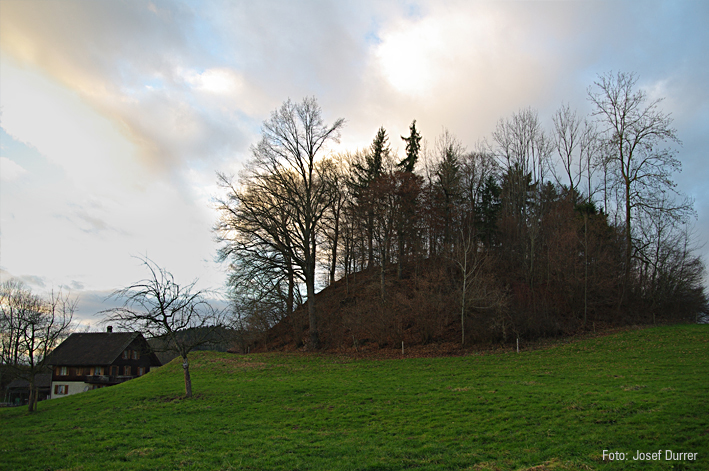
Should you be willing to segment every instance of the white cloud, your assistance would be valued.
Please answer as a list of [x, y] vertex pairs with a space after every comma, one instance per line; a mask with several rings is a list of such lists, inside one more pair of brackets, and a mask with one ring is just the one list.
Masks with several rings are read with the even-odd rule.
[[25, 169], [13, 161], [5, 157], [0, 157], [0, 180], [3, 181], [8, 182], [19, 179], [23, 174], [28, 173]]
[[[429, 142], [446, 126], [470, 148], [493, 130], [497, 121], [526, 106], [538, 107], [543, 121], [563, 101], [587, 108], [585, 90], [597, 74], [612, 70], [634, 71], [654, 87], [653, 96], [668, 96], [663, 105], [673, 112], [684, 147], [680, 156], [689, 156], [681, 182], [696, 189], [698, 202], [704, 194], [707, 108], [706, 7], [682, 5], [676, 16], [661, 16], [648, 7], [635, 12], [636, 3], [423, 1], [414, 3], [354, 2], [178, 2], [4, 1], [0, 19], [2, 127], [15, 139], [37, 149], [45, 160], [43, 181], [37, 167], [3, 152], [1, 178], [21, 181], [23, 185], [2, 185], [3, 267], [18, 273], [47, 277], [47, 284], [84, 285], [84, 290], [114, 288], [143, 276], [129, 255], [147, 254], [182, 278], [203, 277], [218, 285], [223, 276], [210, 261], [215, 250], [210, 231], [215, 215], [209, 207], [209, 195], [214, 192], [214, 170], [237, 169], [258, 137], [260, 122], [286, 99], [316, 95], [329, 123], [342, 116], [347, 119], [340, 148], [369, 145], [379, 126], [387, 128], [393, 148], [404, 149], [398, 135], [405, 135], [413, 118]], [[675, 8], [668, 3], [659, 3], [665, 13]]]

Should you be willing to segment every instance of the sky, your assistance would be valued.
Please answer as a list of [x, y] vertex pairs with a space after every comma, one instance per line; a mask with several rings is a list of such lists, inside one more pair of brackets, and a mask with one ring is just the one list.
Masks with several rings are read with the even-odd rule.
[[446, 128], [470, 150], [491, 135], [498, 122], [527, 107], [534, 108], [547, 131], [552, 131], [552, 115], [564, 102], [586, 117], [591, 111], [587, 90], [601, 74], [623, 72], [637, 73], [638, 85], [651, 99], [662, 98], [661, 111], [671, 114], [681, 145], [676, 148], [684, 170], [674, 177], [679, 190], [695, 200], [696, 245], [706, 264], [709, 258], [709, 2], [697, 1], [188, 1], [0, 0], [0, 279], [20, 278], [39, 294], [61, 290], [79, 298], [76, 319], [85, 328], [98, 326], [97, 312], [113, 306], [108, 294], [147, 276], [138, 257], [148, 257], [174, 274], [178, 284], [198, 280], [198, 288], [223, 290], [227, 268], [214, 260], [218, 246], [214, 240], [216, 172], [235, 174], [250, 157], [250, 147], [259, 140], [261, 123], [286, 100], [316, 96], [326, 122], [346, 119], [340, 143], [330, 148], [332, 152], [367, 147], [381, 125], [387, 129], [393, 147], [401, 156], [411, 120], [430, 143]]

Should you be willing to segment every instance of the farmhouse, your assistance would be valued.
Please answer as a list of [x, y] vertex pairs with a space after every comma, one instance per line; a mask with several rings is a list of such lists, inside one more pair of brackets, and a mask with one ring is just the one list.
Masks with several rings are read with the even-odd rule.
[[[5, 403], [12, 405], [23, 405], [28, 403], [30, 392], [30, 382], [26, 379], [18, 378], [11, 381], [6, 388]], [[49, 373], [37, 373], [35, 377], [34, 385], [37, 391], [38, 397], [38, 401], [49, 399], [50, 393], [52, 375]]]
[[147, 373], [153, 368], [161, 366], [161, 362], [150, 348], [142, 334], [138, 332], [112, 332], [110, 325], [105, 333], [75, 333], [71, 335], [53, 351], [47, 363], [52, 367], [52, 377], [50, 394], [52, 399], [121, 383]]

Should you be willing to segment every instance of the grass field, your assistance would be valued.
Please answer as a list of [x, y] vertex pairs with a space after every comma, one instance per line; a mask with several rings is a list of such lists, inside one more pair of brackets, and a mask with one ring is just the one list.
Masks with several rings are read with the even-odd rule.
[[[241, 469], [330, 470], [464, 469], [468, 470], [709, 469], [709, 324], [650, 328], [559, 345], [538, 351], [427, 359], [354, 360], [332, 356], [271, 354], [240, 355], [195, 353], [192, 367], [195, 398], [184, 399], [181, 366], [174, 362], [144, 377], [113, 387], [39, 403], [38, 412], [29, 416], [25, 408], [0, 409], [0, 470], [237, 470]], [[698, 453], [696, 460], [666, 461], [665, 451]], [[661, 461], [633, 461], [636, 451], [643, 453], [662, 451]], [[603, 450], [626, 453], [625, 460], [603, 461]]]

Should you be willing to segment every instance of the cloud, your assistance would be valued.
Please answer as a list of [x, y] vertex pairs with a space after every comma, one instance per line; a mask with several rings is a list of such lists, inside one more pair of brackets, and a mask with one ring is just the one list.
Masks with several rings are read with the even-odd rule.
[[112, 2], [104, 4], [88, 1], [67, 2], [59, 1], [9, 1], [3, 4], [3, 15], [0, 21], [0, 40], [4, 52], [20, 64], [37, 67], [75, 93], [113, 126], [130, 139], [136, 154], [152, 172], [170, 173], [191, 160], [219, 159], [239, 148], [247, 148], [240, 122], [244, 118], [222, 110], [222, 106], [203, 102], [192, 93], [181, 72], [195, 67], [207, 69], [214, 58], [201, 47], [210, 39], [196, 30], [197, 15], [187, 3], [156, 4]]
[[47, 287], [44, 276], [30, 275], [23, 275], [18, 277], [22, 281], [26, 283], [31, 286], [42, 289]]
[[6, 182], [10, 182], [18, 179], [24, 174], [28, 172], [19, 165], [13, 161], [5, 157], [0, 157], [0, 180]]
[[233, 171], [249, 157], [249, 145], [257, 141], [262, 121], [287, 98], [317, 97], [328, 123], [342, 116], [347, 120], [340, 149], [368, 146], [380, 125], [388, 130], [392, 146], [404, 152], [401, 139], [413, 119], [429, 143], [446, 127], [469, 148], [493, 131], [498, 120], [528, 106], [535, 107], [548, 130], [551, 114], [564, 100], [585, 115], [590, 109], [585, 90], [599, 74], [612, 70], [635, 71], [654, 96], [666, 96], [662, 109], [672, 112], [684, 147], [679, 151], [685, 170], [677, 180], [697, 200], [702, 234], [707, 241], [706, 128], [709, 121], [709, 62], [707, 56], [709, 6], [701, 2], [480, 2], [458, 1], [371, 2], [182, 1], [174, 2], [98, 2], [87, 0], [3, 0], [0, 21], [2, 127], [13, 140], [40, 155], [32, 158], [3, 149], [0, 178], [15, 183], [1, 187], [3, 267], [19, 273], [43, 273], [56, 284], [82, 283], [82, 291], [114, 287], [141, 278], [129, 256], [147, 252], [183, 278], [203, 277], [218, 285], [224, 274], [207, 262], [215, 250], [210, 231], [215, 216], [209, 205], [217, 170]]
[[72, 280], [70, 284], [71, 289], [77, 290], [81, 290], [84, 289], [84, 284], [75, 280]]

